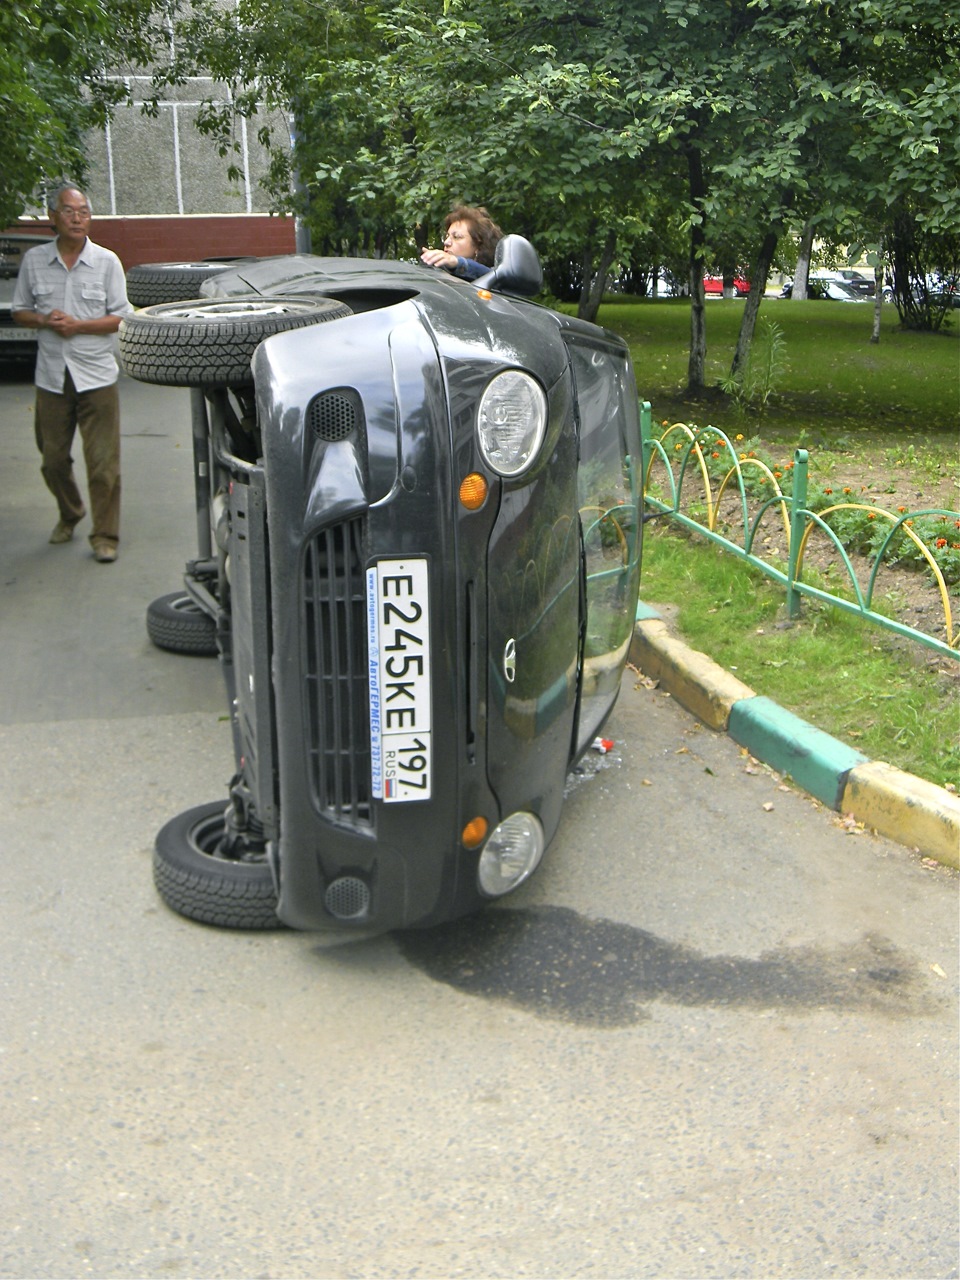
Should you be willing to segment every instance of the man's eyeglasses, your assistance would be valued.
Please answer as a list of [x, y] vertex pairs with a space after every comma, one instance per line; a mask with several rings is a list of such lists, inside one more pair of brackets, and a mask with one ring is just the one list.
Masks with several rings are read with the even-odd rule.
[[89, 210], [81, 210], [69, 208], [61, 208], [57, 210], [60, 215], [71, 220], [76, 220], [83, 221], [89, 219], [91, 215]]

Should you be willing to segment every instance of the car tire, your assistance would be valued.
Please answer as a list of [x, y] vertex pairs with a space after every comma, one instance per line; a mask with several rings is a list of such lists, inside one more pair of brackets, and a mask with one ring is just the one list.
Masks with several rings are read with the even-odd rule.
[[154, 384], [196, 388], [239, 388], [253, 385], [250, 361], [257, 346], [266, 338], [279, 333], [352, 315], [351, 308], [333, 299], [314, 296], [243, 295], [239, 297], [187, 300], [147, 307], [124, 318], [120, 330], [120, 353], [125, 372], [138, 380]]
[[210, 277], [233, 269], [239, 260], [225, 259], [218, 261], [147, 263], [130, 268], [125, 275], [128, 298], [132, 305], [141, 307], [193, 298], [199, 294], [201, 284]]
[[185, 591], [178, 591], [157, 598], [148, 605], [146, 613], [146, 626], [149, 639], [159, 648], [178, 653], [200, 656], [217, 656], [218, 648], [215, 621]]
[[276, 892], [271, 872], [265, 856], [243, 861], [217, 856], [216, 850], [225, 831], [228, 802], [221, 800], [194, 807], [185, 811], [164, 825], [156, 837], [153, 862], [154, 882], [161, 899], [176, 913], [198, 922], [228, 928], [251, 930], [277, 929], [283, 927], [276, 914]]

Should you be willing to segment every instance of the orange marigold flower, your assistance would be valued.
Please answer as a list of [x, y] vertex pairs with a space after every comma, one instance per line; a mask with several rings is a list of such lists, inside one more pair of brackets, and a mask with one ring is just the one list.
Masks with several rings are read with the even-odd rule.
[[936, 547], [939, 548], [945, 547], [947, 544], [947, 540], [942, 537], [936, 539]]
[[868, 513], [868, 519], [871, 520], [875, 520], [876, 516], [875, 513], [870, 512], [872, 513]]
[[953, 543], [952, 545], [951, 543], [951, 548], [956, 550], [960, 550], [960, 543]]
[[[843, 494], [851, 494], [853, 489], [849, 487], [843, 487]], [[828, 490], [827, 492], [833, 492]]]
[[712, 458], [716, 459], [720, 457], [720, 453], [715, 451], [711, 454]]
[[681, 441], [680, 443], [675, 444], [674, 449], [675, 447], [675, 451], [677, 451], [681, 450], [683, 446]]
[[[827, 495], [831, 495], [834, 491], [830, 488], [826, 488], [823, 492]], [[849, 490], [845, 490], [845, 492], [849, 492]]]
[[898, 512], [902, 513], [906, 512], [907, 508], [904, 506], [898, 506], [897, 509]]

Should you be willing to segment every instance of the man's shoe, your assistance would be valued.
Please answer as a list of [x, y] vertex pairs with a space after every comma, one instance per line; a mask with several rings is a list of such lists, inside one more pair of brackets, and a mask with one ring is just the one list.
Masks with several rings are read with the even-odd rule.
[[93, 553], [96, 561], [100, 563], [111, 563], [117, 560], [118, 550], [115, 545], [108, 543], [100, 543], [94, 546]]
[[49, 538], [49, 544], [61, 544], [66, 543], [72, 540], [74, 535], [74, 525], [59, 520]]

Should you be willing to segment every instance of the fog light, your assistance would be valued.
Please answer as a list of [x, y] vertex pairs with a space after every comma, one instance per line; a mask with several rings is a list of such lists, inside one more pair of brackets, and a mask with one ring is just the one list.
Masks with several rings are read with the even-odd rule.
[[532, 814], [520, 812], [510, 816], [496, 827], [483, 849], [478, 866], [478, 884], [481, 892], [490, 897], [497, 897], [515, 888], [532, 873], [540, 861], [544, 848], [544, 834], [539, 820]]

